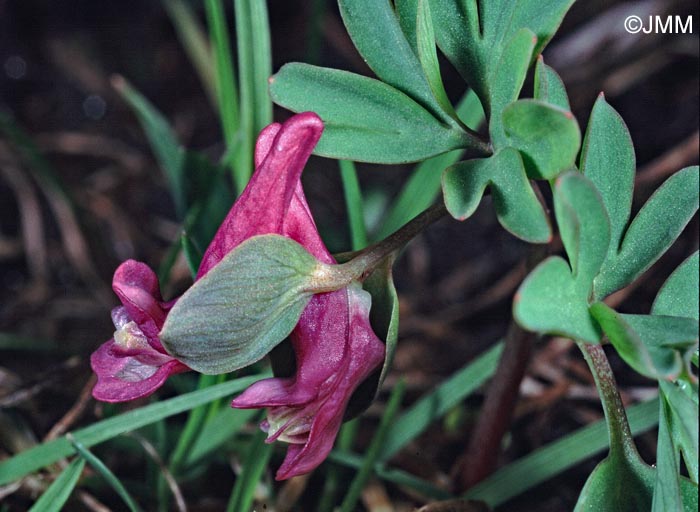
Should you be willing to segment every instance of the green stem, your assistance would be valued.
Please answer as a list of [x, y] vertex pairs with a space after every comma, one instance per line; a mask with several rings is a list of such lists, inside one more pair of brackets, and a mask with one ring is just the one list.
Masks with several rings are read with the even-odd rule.
[[340, 512], [351, 512], [355, 510], [363, 488], [373, 473], [375, 464], [378, 459], [390, 426], [399, 409], [405, 388], [405, 383], [402, 378], [394, 388], [388, 402], [380, 423], [370, 444], [367, 450], [361, 467], [352, 482], [340, 507]]
[[610, 457], [624, 456], [620, 450], [629, 453], [637, 453], [623, 403], [621, 399], [613, 373], [603, 348], [601, 345], [581, 342], [577, 342], [594, 377], [597, 389], [601, 399], [610, 438]]
[[337, 272], [354, 280], [361, 280], [368, 275], [385, 259], [391, 254], [401, 249], [411, 240], [419, 234], [428, 226], [445, 216], [447, 212], [444, 203], [440, 202], [429, 208], [417, 216], [398, 230], [383, 240], [372, 245], [356, 254], [350, 261], [335, 267]]

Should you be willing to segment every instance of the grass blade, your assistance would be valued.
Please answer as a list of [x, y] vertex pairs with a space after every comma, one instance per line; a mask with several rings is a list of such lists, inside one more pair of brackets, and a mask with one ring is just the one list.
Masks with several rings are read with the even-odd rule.
[[400, 406], [405, 389], [405, 381], [399, 380], [392, 392], [379, 425], [367, 450], [362, 464], [354, 478], [340, 507], [340, 512], [352, 512], [355, 508], [358, 500], [363, 489], [373, 472], [375, 464], [380, 454], [382, 446], [390, 430], [390, 426]]
[[[216, 74], [216, 87], [219, 109], [219, 116], [224, 137], [227, 155], [234, 155], [237, 151], [239, 140], [238, 131], [240, 127], [240, 114], [230, 41], [225, 12], [221, 0], [206, 0], [204, 4], [214, 58]], [[233, 172], [233, 178], [237, 191], [242, 191], [249, 177], [246, 170], [234, 165]]]
[[340, 168], [349, 222], [352, 250], [355, 251], [362, 249], [367, 246], [368, 242], [364, 218], [364, 212], [362, 195], [354, 162], [346, 160], [339, 160], [339, 164]]
[[228, 408], [220, 411], [210, 420], [204, 425], [199, 435], [186, 456], [183, 466], [188, 468], [196, 464], [204, 458], [212, 454], [233, 437], [236, 433], [240, 431], [244, 424], [250, 421], [257, 412], [256, 410], [237, 410], [233, 416]]
[[[437, 487], [431, 483], [415, 476], [402, 470], [390, 468], [385, 468], [381, 463], [375, 465], [374, 469], [377, 476], [383, 480], [413, 489], [425, 496], [432, 499], [439, 500], [448, 499], [454, 497], [447, 491]], [[341, 465], [353, 468], [360, 468], [363, 463], [363, 457], [356, 454], [340, 452], [336, 450], [329, 454], [328, 460]]]
[[[337, 492], [341, 488], [342, 480], [341, 468], [331, 464], [328, 470], [317, 508], [317, 512], [330, 512], [333, 510]], [[336, 445], [336, 449], [342, 453], [350, 453], [356, 436], [360, 421], [356, 418], [343, 424], [338, 435]]]
[[227, 508], [227, 512], [234, 512], [250, 510], [253, 502], [256, 487], [266, 467], [273, 449], [272, 444], [264, 443], [267, 436], [266, 432], [258, 431], [249, 444], [249, 449], [246, 455], [242, 472], [237, 476]]
[[[214, 386], [148, 405], [93, 424], [72, 433], [74, 439], [88, 448], [127, 432], [135, 430], [163, 419], [240, 391], [256, 381], [269, 376], [268, 374], [260, 374], [233, 380]], [[36, 446], [0, 463], [0, 485], [16, 480], [47, 465], [51, 464], [74, 453], [75, 449], [67, 438], [64, 436]]]
[[120, 496], [131, 512], [141, 512], [141, 509], [115, 474], [98, 458], [81, 443], [75, 440], [71, 434], [68, 434], [67, 437], [75, 449], [83, 459], [91, 465], [106, 481], [115, 491]]
[[85, 459], [78, 457], [71, 462], [54, 481], [34, 504], [29, 512], [55, 512], [60, 511], [70, 496], [78, 482], [85, 465]]
[[[492, 507], [499, 506], [515, 496], [549, 479], [588, 458], [606, 449], [609, 443], [605, 420], [600, 420], [576, 431], [535, 451], [528, 455], [502, 468], [466, 492], [465, 498], [484, 500]], [[632, 406], [627, 411], [630, 428], [635, 435], [649, 430], [658, 424], [659, 401], [655, 399]]]
[[238, 54], [240, 121], [240, 152], [236, 160], [237, 173], [244, 174], [246, 183], [253, 169], [253, 147], [258, 132], [272, 120], [272, 107], [268, 92], [268, 80], [271, 74], [271, 55], [269, 27], [266, 3], [260, 0], [234, 0], [234, 5], [236, 28], [236, 37]]
[[117, 76], [112, 79], [113, 87], [119, 92], [135, 113], [145, 133], [151, 148], [167, 179], [179, 218], [184, 218], [186, 204], [186, 196], [184, 171], [185, 165], [185, 151], [180, 145], [166, 118], [143, 96], [135, 89], [122, 76]]
[[429, 394], [422, 398], [406, 411], [392, 424], [380, 453], [379, 460], [385, 461], [389, 459], [424, 431], [427, 427], [479, 387], [492, 375], [496, 368], [501, 353], [503, 349], [503, 342], [499, 343], [458, 371]]
[[174, 27], [182, 47], [187, 54], [200, 79], [202, 85], [212, 105], [216, 108], [218, 104], [216, 88], [216, 80], [214, 64], [208, 40], [189, 4], [182, 0], [162, 0], [161, 2], [167, 13]]

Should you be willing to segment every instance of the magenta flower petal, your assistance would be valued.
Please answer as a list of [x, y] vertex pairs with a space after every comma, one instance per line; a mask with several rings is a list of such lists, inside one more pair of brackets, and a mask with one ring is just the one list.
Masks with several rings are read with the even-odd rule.
[[[304, 166], [322, 133], [323, 125], [319, 117], [312, 113], [302, 113], [291, 118], [283, 124], [274, 123], [265, 128], [258, 138], [255, 154], [256, 170], [244, 192], [231, 209], [205, 253], [196, 278], [203, 276], [229, 252], [245, 240], [255, 235], [272, 233], [285, 234], [285, 225], [289, 224], [290, 237], [307, 246], [312, 253], [324, 262], [333, 262], [317, 232], [301, 189], [300, 178]], [[155, 273], [145, 264], [130, 260], [119, 266], [114, 275], [113, 288], [123, 305], [114, 319], [116, 330], [114, 339], [106, 343], [93, 355], [92, 363], [99, 380], [94, 393], [96, 398], [109, 401], [127, 400], [150, 393], [163, 383], [168, 375], [187, 370], [186, 366], [167, 354], [162, 345], [158, 335], [175, 301], [163, 302]]]
[[224, 220], [204, 255], [196, 278], [200, 278], [234, 248], [250, 237], [262, 234], [283, 234], [283, 227], [290, 204], [304, 167], [323, 130], [323, 124], [319, 117], [312, 113], [303, 113], [294, 116], [281, 125], [271, 125], [262, 132], [256, 151], [256, 158], [260, 163], [245, 189]]
[[[338, 291], [314, 296], [305, 310], [291, 337], [297, 364], [297, 371], [293, 379], [266, 379], [255, 384], [233, 401], [232, 406], [240, 408], [269, 408], [264, 428], [268, 433], [268, 440], [280, 439], [291, 443], [284, 461], [276, 476], [279, 481], [311, 471], [323, 461], [331, 450], [350, 398], [357, 387], [378, 368], [384, 358], [384, 345], [373, 332], [369, 323], [370, 296], [356, 284]], [[286, 401], [283, 394], [286, 390]]]
[[162, 385], [169, 376], [189, 370], [188, 367], [171, 357], [160, 365], [153, 365], [145, 364], [136, 357], [116, 355], [114, 351], [114, 340], [109, 340], [91, 355], [91, 365], [98, 378], [92, 393], [97, 400], [108, 402], [120, 402], [132, 400], [149, 395]]
[[96, 399], [109, 402], [120, 402], [146, 396], [162, 385], [169, 375], [189, 370], [187, 366], [176, 360], [165, 351], [157, 335], [175, 301], [163, 302], [155, 273], [145, 264], [130, 259], [118, 266], [113, 279], [113, 288], [123, 305], [113, 310], [112, 317], [116, 329], [114, 338], [103, 344], [91, 357], [91, 365], [98, 379], [92, 393]]

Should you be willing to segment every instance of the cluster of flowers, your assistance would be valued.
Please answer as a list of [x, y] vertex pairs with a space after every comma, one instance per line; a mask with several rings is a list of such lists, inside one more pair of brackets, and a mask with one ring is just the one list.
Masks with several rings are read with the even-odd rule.
[[[268, 442], [279, 440], [290, 443], [286, 457], [276, 476], [278, 481], [309, 472], [319, 465], [331, 450], [350, 397], [360, 383], [373, 373], [384, 359], [384, 345], [373, 332], [369, 322], [370, 295], [358, 286], [352, 285], [336, 291], [313, 296], [291, 335], [296, 361], [296, 374], [290, 378], [271, 378], [258, 381], [232, 401], [234, 408], [268, 408], [268, 417], [260, 426], [268, 435]], [[320, 238], [305, 198], [300, 179], [302, 171], [323, 130], [323, 123], [314, 113], [297, 114], [283, 124], [273, 123], [260, 132], [255, 151], [255, 171], [247, 187], [228, 214], [205, 253], [196, 277], [201, 278], [230, 252], [244, 241], [256, 235], [271, 234], [283, 235], [299, 243], [320, 262], [331, 264], [336, 263]], [[111, 312], [116, 330], [114, 337], [92, 354], [91, 365], [98, 378], [93, 394], [96, 399], [109, 402], [122, 402], [146, 396], [161, 386], [170, 375], [191, 370], [166, 352], [159, 338], [159, 333], [176, 300], [163, 301], [156, 275], [146, 264], [129, 259], [120, 265], [114, 274], [113, 287], [122, 304]], [[229, 316], [235, 321], [236, 311]]]

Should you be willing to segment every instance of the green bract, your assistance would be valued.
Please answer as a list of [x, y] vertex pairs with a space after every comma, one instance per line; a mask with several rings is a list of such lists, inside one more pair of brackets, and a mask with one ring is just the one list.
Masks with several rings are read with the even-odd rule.
[[178, 301], [171, 311], [160, 334], [160, 339], [168, 352], [193, 369], [205, 374], [218, 374], [232, 371], [251, 364], [263, 357], [292, 331], [313, 293], [319, 291], [319, 283], [315, 274], [321, 264], [295, 241], [278, 235], [264, 235], [250, 238], [228, 254], [202, 278], [197, 281]]

